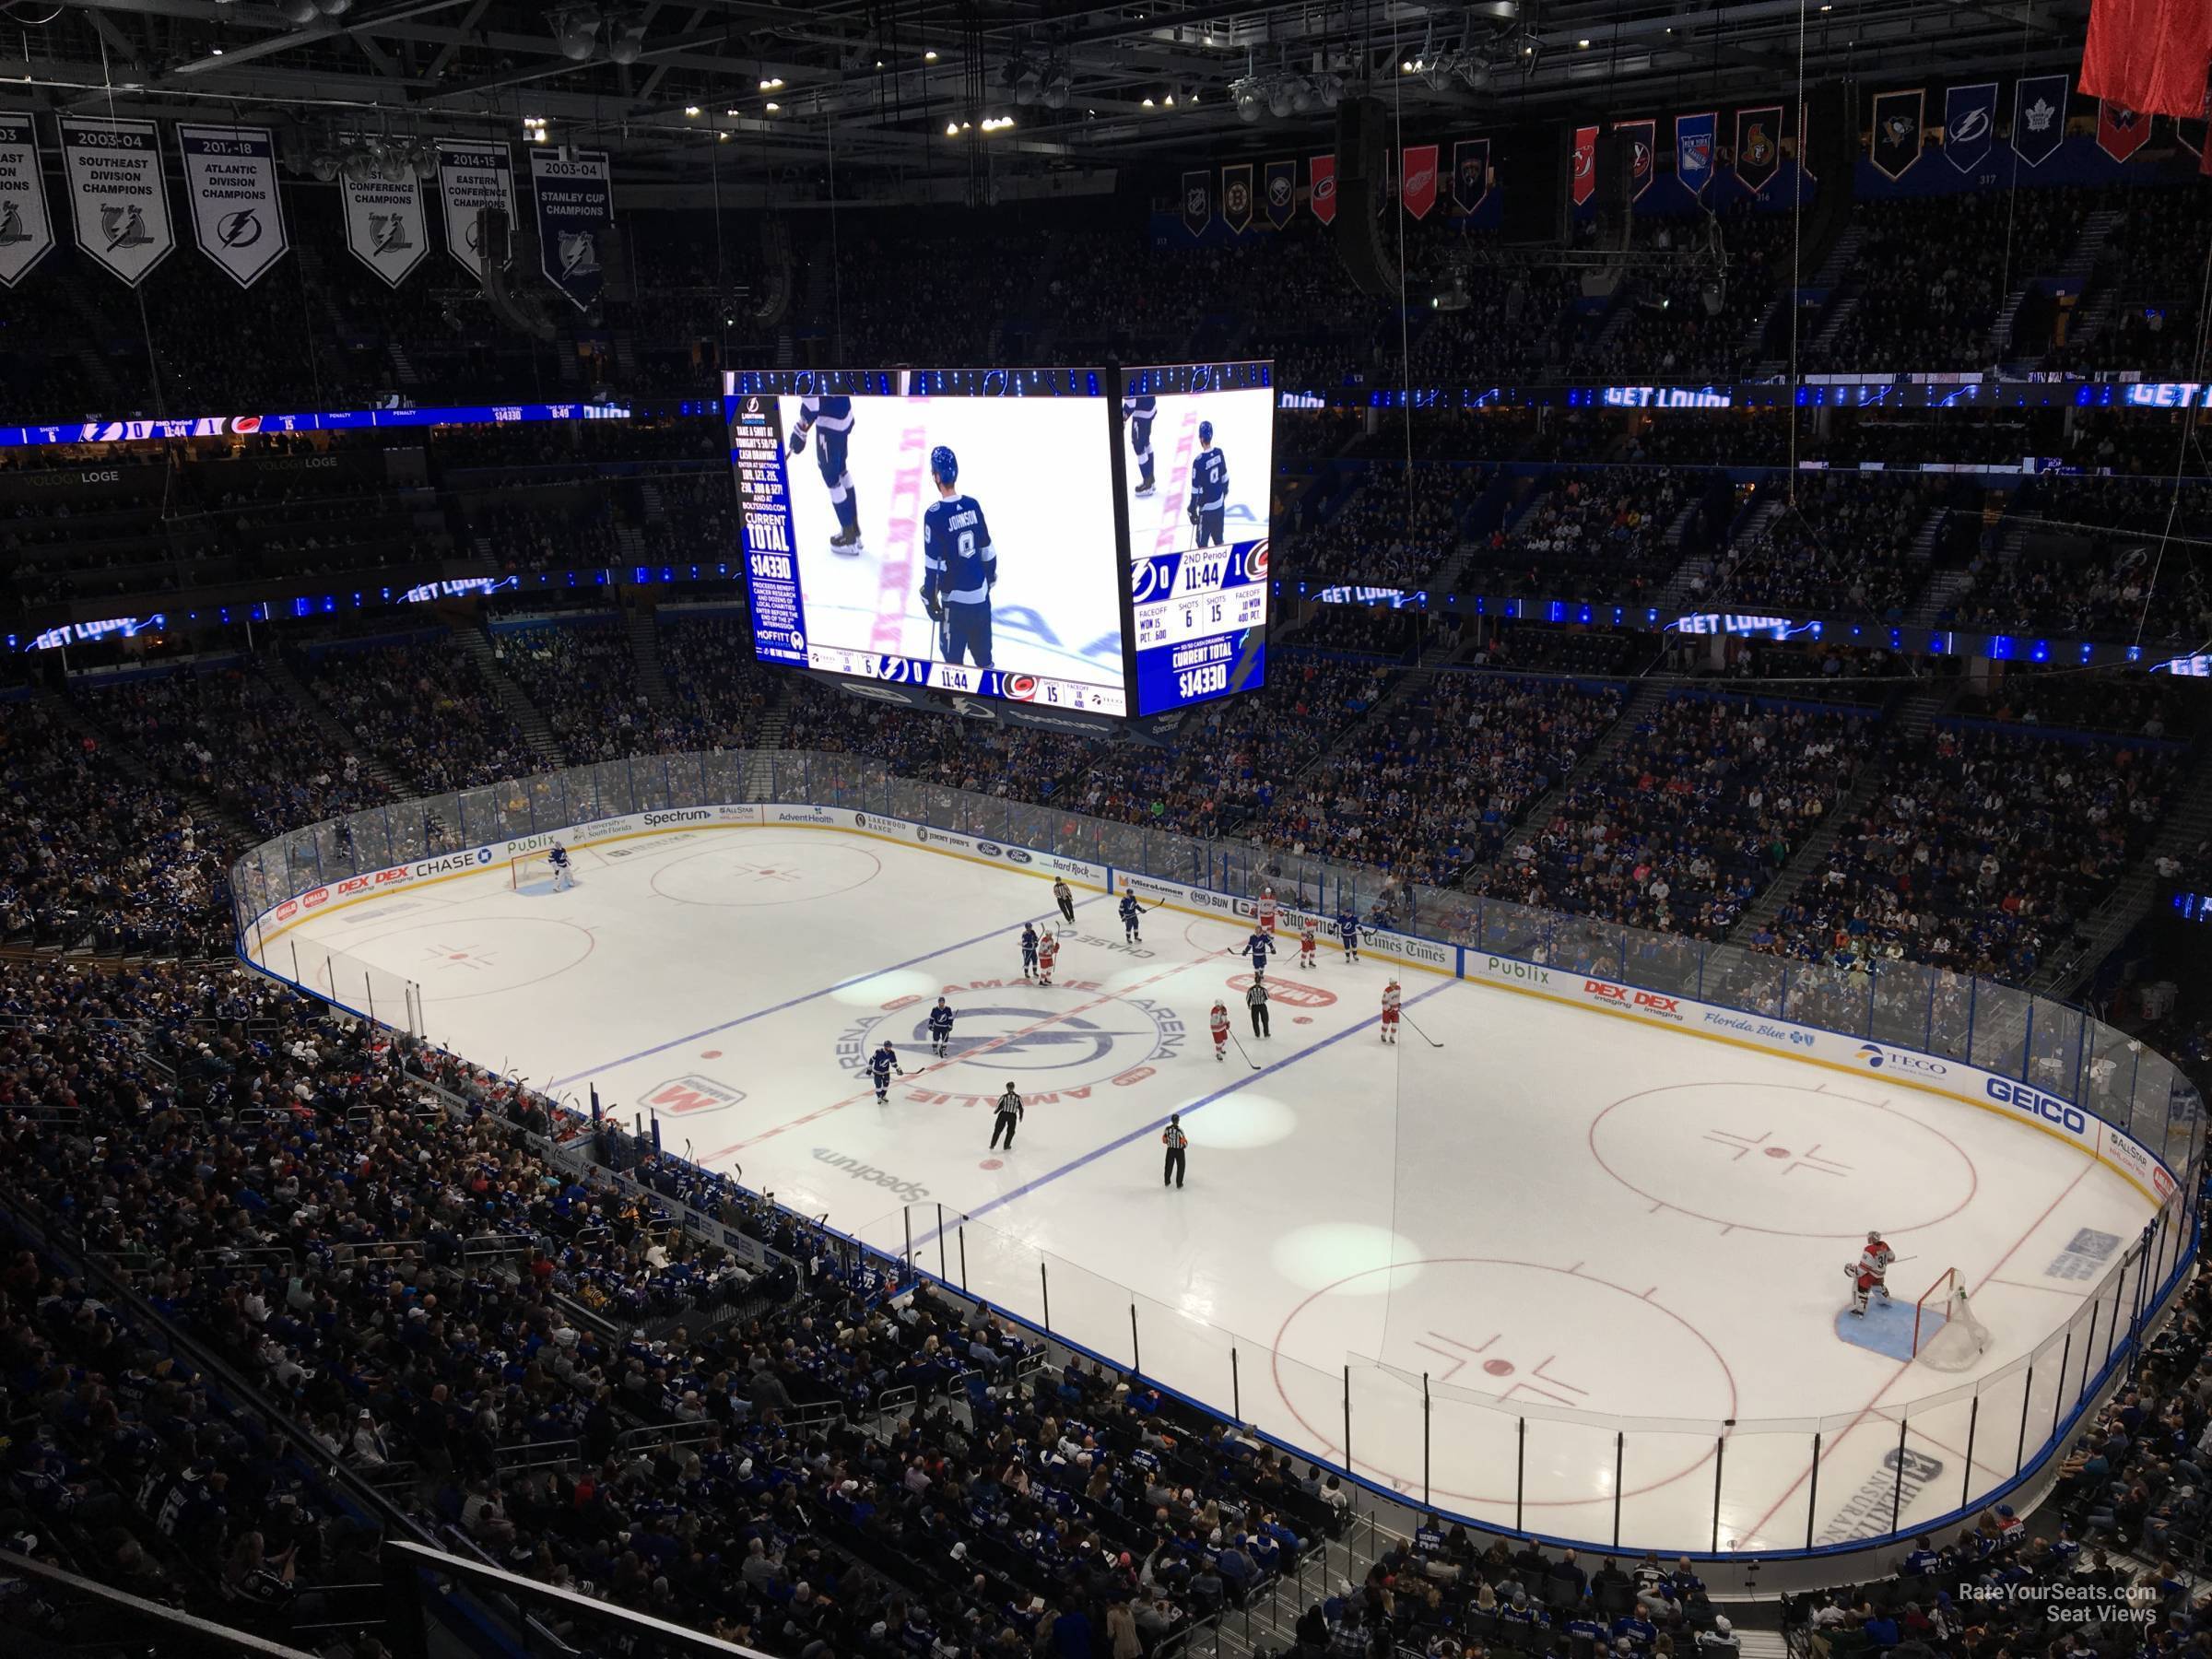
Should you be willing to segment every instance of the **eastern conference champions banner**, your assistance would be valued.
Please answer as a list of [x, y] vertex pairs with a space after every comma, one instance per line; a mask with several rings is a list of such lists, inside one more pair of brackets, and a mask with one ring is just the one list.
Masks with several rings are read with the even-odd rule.
[[173, 251], [175, 241], [160, 160], [158, 130], [154, 122], [63, 118], [59, 121], [65, 179], [70, 196], [72, 220], [79, 248], [129, 286], [135, 287]]
[[479, 211], [488, 206], [502, 209], [512, 228], [516, 217], [512, 161], [504, 143], [469, 144], [439, 141], [439, 175], [447, 251], [473, 277], [484, 281], [486, 264]]
[[271, 133], [265, 128], [202, 126], [181, 124], [176, 127], [197, 245], [204, 253], [242, 288], [249, 288], [287, 253], [288, 241], [277, 195], [275, 148]]
[[612, 228], [611, 177], [606, 152], [581, 151], [571, 154], [535, 148], [529, 153], [542, 272], [579, 310], [586, 310], [599, 299], [604, 284], [601, 253], [604, 238]]
[[55, 239], [48, 208], [32, 120], [29, 115], [0, 114], [0, 284], [12, 288], [54, 247]]

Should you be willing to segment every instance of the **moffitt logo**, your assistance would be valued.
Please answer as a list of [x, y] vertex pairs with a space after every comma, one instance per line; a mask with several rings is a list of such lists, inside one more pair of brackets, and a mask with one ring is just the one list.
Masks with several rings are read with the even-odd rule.
[[1626, 1006], [1664, 1018], [1679, 1021], [1678, 999], [1640, 990], [1635, 990], [1595, 980], [1585, 980], [1584, 993], [1603, 1002]]
[[2077, 1107], [2023, 1084], [2018, 1084], [2003, 1078], [1992, 1077], [1985, 1080], [1985, 1091], [1994, 1100], [2012, 1105], [2024, 1112], [2078, 1135], [2087, 1134], [2087, 1117]]
[[662, 812], [649, 812], [643, 815], [642, 821], [646, 827], [652, 828], [707, 821], [712, 817], [707, 809], [686, 809]]
[[654, 1113], [680, 1117], [718, 1111], [740, 1103], [747, 1098], [746, 1092], [697, 1074], [688, 1074], [663, 1082], [647, 1092], [641, 1103]]
[[1947, 1066], [1942, 1063], [1904, 1051], [1890, 1049], [1870, 1042], [1861, 1043], [1857, 1051], [1857, 1059], [1871, 1069], [1893, 1071], [1932, 1077], [1947, 1077]]

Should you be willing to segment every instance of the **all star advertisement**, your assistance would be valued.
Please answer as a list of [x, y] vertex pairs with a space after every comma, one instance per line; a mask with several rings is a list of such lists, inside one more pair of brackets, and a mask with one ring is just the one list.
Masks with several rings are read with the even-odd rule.
[[162, 170], [158, 128], [151, 121], [61, 118], [59, 122], [65, 178], [70, 197], [72, 225], [80, 249], [128, 286], [135, 287], [175, 249], [175, 236]]
[[1113, 431], [1108, 375], [1094, 369], [847, 371], [755, 371], [724, 373], [724, 395], [759, 657], [863, 679], [1119, 718], [1128, 713], [1111, 466]]
[[271, 132], [265, 128], [178, 124], [176, 129], [198, 249], [242, 288], [250, 288], [285, 254], [289, 245], [277, 193], [275, 145]]
[[1125, 476], [1124, 489], [1132, 561], [1193, 548], [1219, 547], [1268, 536], [1274, 406], [1270, 362], [1184, 365], [1125, 370], [1122, 399]]
[[347, 244], [349, 252], [390, 287], [396, 288], [427, 257], [430, 245], [421, 182], [409, 168], [396, 179], [371, 177], [357, 181], [341, 171], [339, 182], [344, 210]]
[[467, 144], [441, 140], [439, 144], [439, 180], [447, 251], [479, 283], [484, 278], [485, 253], [481, 244], [480, 210], [489, 206], [503, 208], [512, 226], [516, 214], [512, 160], [504, 143]]
[[529, 155], [543, 275], [580, 310], [587, 310], [599, 299], [604, 284], [600, 249], [613, 224], [610, 171], [606, 152], [580, 151], [567, 154], [534, 147]]
[[29, 115], [0, 112], [0, 284], [12, 288], [54, 247], [55, 241], [40, 161], [33, 122]]

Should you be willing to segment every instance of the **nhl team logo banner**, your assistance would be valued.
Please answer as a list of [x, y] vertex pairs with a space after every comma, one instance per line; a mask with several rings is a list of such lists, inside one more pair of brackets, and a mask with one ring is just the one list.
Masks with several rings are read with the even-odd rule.
[[2148, 141], [2153, 117], [2108, 100], [2100, 100], [2097, 139], [2098, 146], [2116, 162], [2125, 162]]
[[1993, 149], [1997, 86], [1994, 82], [1950, 88], [1946, 92], [1944, 121], [1944, 155], [1960, 173], [1971, 174], [1981, 168]]
[[1654, 156], [1655, 121], [1648, 119], [1617, 123], [1614, 130], [1625, 138], [1630, 175], [1630, 200], [1641, 199], [1653, 183], [1655, 172]]
[[1296, 164], [1294, 160], [1278, 160], [1265, 164], [1264, 175], [1265, 211], [1270, 222], [1277, 230], [1287, 227], [1295, 215], [1296, 202]]
[[2017, 84], [2011, 144], [2018, 156], [2030, 166], [2040, 165], [2056, 152], [2063, 141], [2070, 82], [2066, 74], [2021, 78]]
[[1489, 172], [1491, 140], [1486, 139], [1458, 141], [1453, 147], [1453, 202], [1455, 211], [1462, 215], [1473, 215], [1487, 198], [1490, 188]]
[[1587, 204], [1595, 191], [1595, 151], [1599, 130], [1596, 125], [1578, 126], [1574, 131], [1570, 190], [1571, 202], [1577, 206]]
[[1221, 191], [1221, 216], [1225, 224], [1234, 232], [1241, 235], [1250, 229], [1253, 208], [1252, 190], [1253, 170], [1250, 163], [1223, 167]]
[[1921, 158], [1924, 135], [1924, 88], [1877, 94], [1873, 105], [1872, 160], [1876, 168], [1892, 181], [1900, 180]]
[[599, 299], [605, 283], [600, 254], [605, 238], [612, 231], [611, 175], [606, 152], [578, 151], [566, 155], [538, 147], [531, 149], [530, 160], [542, 272], [580, 310], [586, 310]]
[[146, 121], [64, 118], [59, 121], [65, 179], [70, 195], [72, 226], [80, 249], [126, 284], [135, 288], [174, 250], [175, 239], [155, 124]]
[[511, 227], [515, 221], [515, 200], [511, 158], [504, 143], [469, 144], [441, 140], [438, 145], [440, 186], [447, 251], [451, 256], [481, 283], [484, 279], [486, 262], [478, 214], [483, 207], [495, 206], [505, 211]]
[[1309, 160], [1310, 206], [1315, 218], [1325, 225], [1333, 222], [1336, 209], [1335, 165], [1335, 156], [1314, 156]]
[[0, 113], [0, 284], [12, 288], [53, 248], [55, 241], [38, 152], [33, 120], [29, 115]]
[[340, 184], [348, 251], [394, 289], [416, 269], [430, 250], [421, 183], [410, 168], [397, 180], [375, 178], [357, 182], [341, 172]]
[[1693, 195], [1701, 197], [1713, 176], [1717, 112], [1694, 113], [1676, 117], [1677, 173], [1679, 183]]
[[1779, 170], [1783, 108], [1778, 105], [1741, 111], [1736, 113], [1734, 171], [1739, 182], [1756, 194], [1773, 180]]
[[1210, 180], [1206, 171], [1186, 171], [1182, 176], [1182, 221], [1187, 231], [1194, 238], [1204, 233], [1211, 218]]
[[1405, 147], [1401, 154], [1401, 198], [1406, 210], [1417, 219], [1425, 219], [1435, 205], [1439, 194], [1438, 169], [1440, 146], [1430, 144]]
[[193, 125], [180, 123], [176, 128], [197, 244], [200, 251], [242, 288], [250, 288], [288, 251], [288, 240], [278, 200], [274, 139], [266, 128]]

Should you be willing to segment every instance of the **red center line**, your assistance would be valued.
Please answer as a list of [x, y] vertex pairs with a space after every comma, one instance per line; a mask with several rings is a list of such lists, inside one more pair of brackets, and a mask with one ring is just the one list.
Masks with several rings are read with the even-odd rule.
[[[921, 1068], [911, 1075], [918, 1077], [990, 1052], [1059, 1021], [1088, 1011], [1211, 959], [1204, 957], [1186, 960], [1115, 991], [1108, 992], [1077, 1006], [1060, 1011], [995, 1038], [956, 1059], [948, 1057]], [[702, 1161], [710, 1162], [875, 1096], [872, 1082], [862, 1090], [804, 1115], [706, 1155]]]
[[[2087, 1161], [2073, 1181], [2058, 1194], [1975, 1287], [1976, 1293], [1985, 1287], [2096, 1166]], [[1913, 1361], [1906, 1360], [1842, 1431], [1823, 1447], [1819, 1461], [1827, 1461], [1849, 1435], [1872, 1415], [1882, 1399], [1910, 1370]], [[1756, 1539], [1771, 1518], [1806, 1479], [1812, 1469], [1809, 1465], [1806, 1472], [1799, 1474], [1743, 1536]]]

